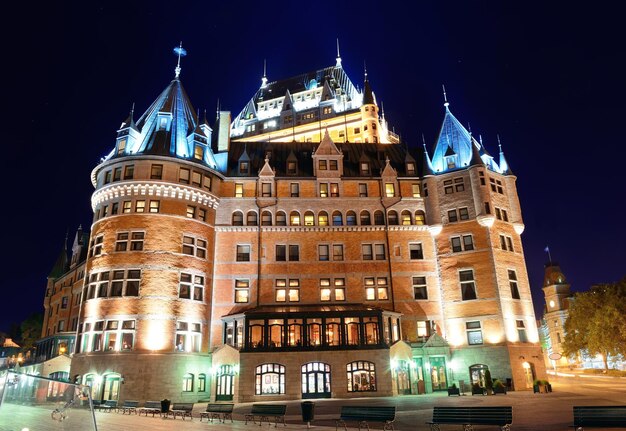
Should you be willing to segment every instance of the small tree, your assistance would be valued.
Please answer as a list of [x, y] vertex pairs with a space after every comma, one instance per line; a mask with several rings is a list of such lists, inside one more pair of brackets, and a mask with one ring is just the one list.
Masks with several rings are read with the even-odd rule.
[[602, 354], [605, 368], [608, 371], [608, 357], [626, 354], [626, 295], [626, 276], [620, 282], [593, 286], [589, 291], [575, 294], [574, 299], [570, 305], [568, 317], [565, 323], [565, 335], [563, 346], [566, 355], [576, 354], [579, 350], [587, 350], [591, 355]]
[[490, 371], [487, 369], [485, 372], [485, 386], [488, 391], [491, 392], [493, 388], [493, 382]]

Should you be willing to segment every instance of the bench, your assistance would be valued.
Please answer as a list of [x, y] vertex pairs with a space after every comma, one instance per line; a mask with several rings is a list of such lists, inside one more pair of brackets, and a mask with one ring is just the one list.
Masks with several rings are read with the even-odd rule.
[[171, 408], [167, 413], [168, 417], [170, 415], [175, 419], [178, 415], [184, 420], [186, 416], [192, 419], [192, 412], [194, 403], [174, 403]]
[[433, 409], [433, 417], [432, 421], [428, 422], [432, 431], [440, 431], [439, 424], [461, 424], [464, 429], [470, 429], [474, 425], [497, 425], [504, 431], [509, 431], [512, 420], [512, 406], [492, 407], [439, 407], [435, 406]]
[[573, 406], [574, 426], [576, 431], [583, 431], [584, 427], [607, 428], [626, 428], [626, 406]]
[[224, 421], [230, 417], [231, 423], [233, 422], [232, 415], [234, 404], [218, 403], [208, 403], [205, 411], [200, 413], [200, 423], [204, 417], [205, 417], [212, 422], [215, 417], [221, 422], [226, 422]]
[[161, 415], [161, 402], [159, 401], [146, 401], [143, 407], [138, 408], [137, 411], [138, 415], [141, 415], [143, 412], [146, 416], [151, 413], [154, 418], [155, 414], [157, 414]]
[[109, 412], [117, 409], [117, 400], [106, 400], [105, 402], [100, 404], [98, 407], [99, 411], [102, 411]]
[[247, 424], [248, 420], [252, 420], [256, 425], [256, 418], [259, 418], [259, 426], [261, 426], [263, 421], [267, 421], [269, 426], [271, 423], [271, 417], [274, 417], [275, 427], [277, 427], [279, 420], [286, 426], [285, 420], [286, 404], [253, 404], [251, 412], [245, 415], [245, 424]]
[[341, 409], [340, 418], [336, 420], [336, 431], [339, 425], [342, 425], [346, 431], [347, 431], [346, 421], [357, 421], [359, 431], [361, 430], [361, 427], [366, 427], [368, 431], [370, 430], [369, 423], [374, 422], [383, 423], [383, 430], [394, 430], [393, 423], [395, 419], [396, 406], [342, 406]]
[[138, 401], [132, 401], [128, 400], [123, 402], [123, 404], [119, 407], [117, 409], [118, 413], [121, 409], [123, 415], [124, 414], [128, 413], [129, 414], [133, 413], [137, 414]]

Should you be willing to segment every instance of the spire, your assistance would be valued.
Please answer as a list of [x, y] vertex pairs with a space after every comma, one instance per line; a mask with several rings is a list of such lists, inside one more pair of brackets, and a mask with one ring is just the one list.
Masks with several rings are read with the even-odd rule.
[[472, 148], [472, 156], [469, 163], [469, 166], [485, 166], [485, 164], [480, 154], [479, 149], [480, 144], [474, 139], [472, 137], [470, 140], [470, 144]]
[[513, 174], [504, 155], [501, 144], [499, 135], [497, 135], [498, 144], [499, 150], [499, 167], [502, 174], [507, 175], [511, 175]]
[[368, 76], [366, 66], [364, 62], [364, 78], [363, 101], [363, 105], [374, 105], [376, 104], [372, 89], [368, 79]]
[[[444, 96], [445, 115], [436, 144], [432, 160], [432, 165], [437, 173], [445, 172], [451, 169], [457, 169], [467, 167], [472, 159], [473, 151], [472, 146], [481, 147], [476, 141], [451, 112], [448, 106], [447, 97]], [[453, 159], [447, 159], [450, 147], [455, 155]]]
[[136, 130], [137, 130], [134, 120], [134, 113], [135, 103], [133, 102], [129, 115], [120, 128], [121, 129], [128, 127], [132, 128]]
[[447, 93], [446, 95], [445, 85], [442, 84], [443, 93], [444, 101], [444, 108], [445, 106], [447, 111], [449, 104], [449, 103], [447, 99]]
[[339, 44], [339, 40], [338, 37], [336, 41], [337, 49], [336, 66], [337, 68], [341, 68], [342, 66], [342, 60], [340, 55]]
[[261, 88], [266, 88], [268, 80], [266, 74], [266, 59], [264, 59], [263, 75], [262, 79], [262, 83]]
[[178, 61], [177, 65], [175, 69], [175, 79], [178, 79], [180, 75], [181, 69], [180, 64], [180, 60], [182, 56], [186, 56], [187, 54], [186, 50], [182, 47], [182, 42], [181, 40], [179, 47], [175, 47], [174, 49], [174, 53], [178, 56]]
[[67, 243], [67, 233], [64, 241], [63, 248], [56, 260], [55, 263], [48, 276], [48, 278], [55, 279], [59, 277], [65, 273], [68, 269]]
[[422, 170], [423, 174], [426, 175], [433, 175], [434, 173], [431, 162], [426, 145], [425, 138], [423, 134], [422, 133], [423, 149]]

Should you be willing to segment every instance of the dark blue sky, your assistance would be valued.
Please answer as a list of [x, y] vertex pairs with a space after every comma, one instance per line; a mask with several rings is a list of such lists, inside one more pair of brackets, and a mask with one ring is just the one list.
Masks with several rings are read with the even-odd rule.
[[181, 39], [189, 54], [183, 61], [181, 79], [195, 107], [214, 112], [218, 97], [223, 109], [238, 112], [259, 86], [265, 58], [270, 81], [334, 64], [336, 37], [340, 39], [343, 65], [356, 84], [362, 83], [364, 61], [377, 98], [384, 103], [386, 118], [408, 145], [421, 145], [421, 134], [432, 149], [444, 114], [441, 85], [445, 84], [453, 113], [496, 154], [498, 133], [509, 163], [518, 178], [518, 189], [526, 225], [523, 240], [536, 310], [541, 313], [544, 248], [547, 244], [576, 291], [587, 289], [592, 283], [615, 281], [626, 274], [626, 230], [621, 219], [626, 195], [622, 171], [626, 158], [622, 129], [626, 91], [621, 14], [592, 2], [584, 5], [517, 2], [295, 2], [168, 2], [158, 1], [23, 3], [5, 8], [2, 108], [4, 123], [0, 176], [4, 193], [0, 331], [42, 308], [46, 277], [61, 249], [66, 231], [90, 225], [90, 172], [114, 144], [115, 132], [134, 102], [137, 112], [143, 112], [172, 78], [175, 60], [171, 50]]

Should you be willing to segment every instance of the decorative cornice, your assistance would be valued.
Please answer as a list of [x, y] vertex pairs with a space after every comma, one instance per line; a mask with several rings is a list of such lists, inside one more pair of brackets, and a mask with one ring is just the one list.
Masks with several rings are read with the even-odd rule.
[[[373, 225], [369, 226], [260, 226], [261, 232], [361, 232], [382, 231], [386, 230], [384, 225]], [[215, 226], [215, 232], [257, 232], [259, 228], [258, 226]], [[429, 231], [430, 227], [426, 225], [389, 226], [389, 231]]]
[[113, 184], [104, 187], [94, 192], [91, 199], [92, 209], [94, 212], [98, 204], [123, 197], [137, 197], [141, 196], [170, 198], [183, 200], [214, 208], [219, 207], [219, 201], [214, 195], [200, 191], [190, 186], [179, 185], [179, 184], [174, 185], [170, 183], [154, 183], [126, 182], [125, 183]]
[[491, 215], [480, 215], [476, 217], [476, 220], [481, 226], [489, 228], [494, 224], [495, 220], [495, 216]]

